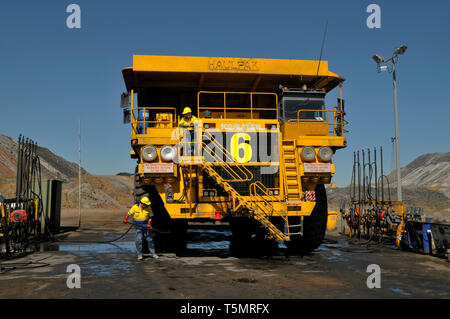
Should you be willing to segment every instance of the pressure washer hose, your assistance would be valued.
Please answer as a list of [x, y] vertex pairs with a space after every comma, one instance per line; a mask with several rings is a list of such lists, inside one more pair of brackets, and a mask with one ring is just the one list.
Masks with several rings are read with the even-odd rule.
[[[69, 240], [59, 239], [55, 237], [54, 238], [55, 241], [71, 243], [98, 243], [107, 244], [112, 243], [119, 240], [125, 236], [130, 231], [133, 226], [133, 224], [127, 222], [127, 224], [130, 224], [130, 227], [122, 234], [118, 237], [114, 239], [105, 241], [101, 241], [95, 240], [91, 241], [85, 240], [73, 240], [67, 239]], [[171, 232], [164, 232], [158, 229], [152, 228], [152, 231], [156, 231], [155, 232], [167, 234]]]

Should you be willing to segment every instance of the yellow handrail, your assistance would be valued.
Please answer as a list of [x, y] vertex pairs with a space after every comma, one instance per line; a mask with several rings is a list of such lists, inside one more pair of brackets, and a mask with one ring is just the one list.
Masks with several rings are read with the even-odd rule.
[[[200, 118], [200, 109], [207, 109], [224, 110], [224, 116], [225, 120], [227, 117], [226, 115], [227, 111], [243, 110], [250, 111], [251, 119], [253, 119], [253, 111], [275, 111], [276, 113], [275, 119], [278, 118], [278, 96], [276, 93], [268, 92], [237, 92], [215, 91], [199, 91], [197, 94], [197, 113]], [[233, 107], [227, 106], [226, 102], [227, 94], [245, 94], [250, 95], [250, 108], [237, 107]], [[219, 94], [223, 95], [223, 107], [214, 107], [200, 106], [200, 94]], [[260, 107], [255, 107], [253, 101], [253, 95], [271, 95], [275, 97], [275, 104], [272, 108], [264, 107], [266, 108]]]
[[[131, 126], [134, 131], [135, 134], [142, 134], [137, 131], [137, 128], [138, 124], [143, 124], [143, 127], [146, 128], [146, 124], [172, 124], [174, 127], [176, 123], [176, 108], [174, 107], [134, 107], [132, 102], [131, 109]], [[138, 119], [139, 115], [136, 118], [135, 113], [136, 110], [139, 114], [139, 110], [150, 110], [154, 111], [159, 110], [166, 110], [173, 111], [174, 117], [173, 115], [173, 120], [169, 120], [155, 121], [145, 120], [145, 115], [142, 121]], [[153, 127], [156, 128], [158, 127]]]
[[[329, 130], [329, 134], [330, 133], [332, 132], [334, 136], [335, 136], [337, 132], [336, 128], [339, 128], [343, 133], [343, 127], [344, 123], [341, 121], [337, 122], [334, 120], [340, 116], [342, 117], [342, 111], [336, 110], [331, 110], [311, 109], [301, 109], [297, 111], [297, 119], [290, 119], [286, 122], [291, 123], [296, 123], [300, 124], [301, 122], [316, 123], [327, 123], [328, 125], [333, 127], [333, 130]], [[300, 113], [302, 112], [323, 112], [325, 118], [321, 120], [319, 119], [304, 119], [300, 118]], [[329, 121], [330, 116], [329, 115], [330, 112], [334, 113], [333, 114], [333, 121]]]
[[[209, 131], [204, 133], [209, 135], [209, 141], [216, 147], [221, 151], [221, 153], [225, 155], [227, 161], [225, 162], [218, 156], [216, 152], [212, 155], [214, 150], [207, 144], [203, 141], [203, 148], [209, 151], [209, 152], [214, 158], [217, 162], [226, 163], [223, 166], [227, 172], [232, 176], [238, 176], [233, 180], [228, 180], [224, 179], [225, 181], [230, 182], [237, 182], [248, 181], [253, 180], [254, 176], [251, 171], [246, 168], [243, 164], [235, 162], [233, 157], [223, 145], [219, 144], [216, 140], [211, 138], [213, 137]], [[229, 163], [228, 161], [236, 163], [233, 166], [238, 168], [240, 171], [246, 178], [244, 179], [237, 174]]]
[[[250, 193], [252, 200], [255, 204], [259, 202], [264, 202], [267, 206], [272, 208], [273, 211], [273, 202], [277, 202], [281, 203], [280, 199], [269, 193], [269, 189], [263, 184], [259, 181], [255, 182], [250, 185]], [[279, 215], [287, 222], [288, 222], [287, 216]], [[263, 193], [263, 195], [259, 194], [257, 190], [257, 189]], [[271, 200], [267, 200], [268, 197]]]

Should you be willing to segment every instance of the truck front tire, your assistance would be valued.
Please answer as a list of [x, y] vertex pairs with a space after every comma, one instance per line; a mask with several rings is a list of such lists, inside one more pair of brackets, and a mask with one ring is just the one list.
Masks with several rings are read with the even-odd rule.
[[291, 241], [285, 243], [291, 253], [305, 255], [318, 248], [321, 244], [325, 236], [328, 213], [327, 199], [325, 187], [323, 184], [317, 184], [315, 189], [316, 197], [316, 204], [310, 216], [304, 217], [303, 228], [303, 236], [297, 235], [291, 235]]

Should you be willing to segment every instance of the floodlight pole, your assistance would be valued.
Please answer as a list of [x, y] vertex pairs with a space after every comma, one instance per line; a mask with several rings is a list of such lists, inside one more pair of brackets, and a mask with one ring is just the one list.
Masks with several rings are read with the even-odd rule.
[[78, 125], [78, 185], [78, 228], [81, 228], [81, 121], [79, 118]]
[[394, 103], [395, 132], [396, 150], [396, 164], [397, 186], [397, 197], [398, 201], [402, 201], [401, 173], [400, 160], [400, 149], [399, 136], [398, 111], [397, 94], [396, 71], [396, 59], [399, 54], [401, 55], [404, 54], [407, 49], [405, 45], [397, 48], [391, 58], [385, 59], [379, 55], [375, 55], [371, 58], [378, 64], [379, 73], [381, 69], [380, 64], [385, 64], [391, 61], [392, 63], [393, 81]]
[[393, 60], [392, 58], [393, 74], [393, 83], [394, 101], [394, 105], [395, 127], [395, 132], [396, 150], [397, 182], [397, 197], [398, 201], [402, 201], [402, 193], [401, 178], [400, 155], [399, 131], [398, 116], [397, 92], [396, 76], [395, 61], [395, 57]]

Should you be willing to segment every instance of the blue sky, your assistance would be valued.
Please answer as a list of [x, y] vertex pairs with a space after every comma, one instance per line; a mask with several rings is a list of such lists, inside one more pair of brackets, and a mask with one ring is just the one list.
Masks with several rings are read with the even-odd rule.
[[[348, 147], [335, 155], [336, 170], [335, 181], [339, 186], [349, 184], [354, 151], [383, 145], [385, 153], [385, 167], [391, 168], [391, 139], [394, 135], [392, 74], [378, 72], [371, 56], [377, 53], [389, 57], [397, 46], [404, 44], [409, 48], [398, 62], [398, 98], [400, 119], [401, 165], [405, 165], [421, 154], [450, 151], [450, 107], [448, 98], [450, 62], [449, 19], [450, 1], [434, 1], [294, 1], [126, 1], [19, 1], [0, 3], [0, 133], [16, 138], [22, 133], [70, 161], [77, 161], [78, 151], [77, 141], [78, 117], [82, 122], [82, 166], [94, 174], [114, 174], [121, 171], [133, 171], [135, 161], [129, 158], [129, 126], [123, 125], [119, 105], [120, 93], [125, 89], [120, 69], [132, 65], [132, 54], [245, 57], [260, 58], [318, 59], [325, 23], [328, 19], [328, 30], [323, 56], [329, 63], [330, 70], [345, 77], [344, 92], [348, 123]], [[67, 29], [66, 24], [66, 8], [71, 2], [81, 6], [81, 29]], [[375, 3], [381, 7], [381, 29], [369, 29], [366, 25], [367, 5]], [[327, 105], [334, 106], [338, 91], [328, 94]]]

